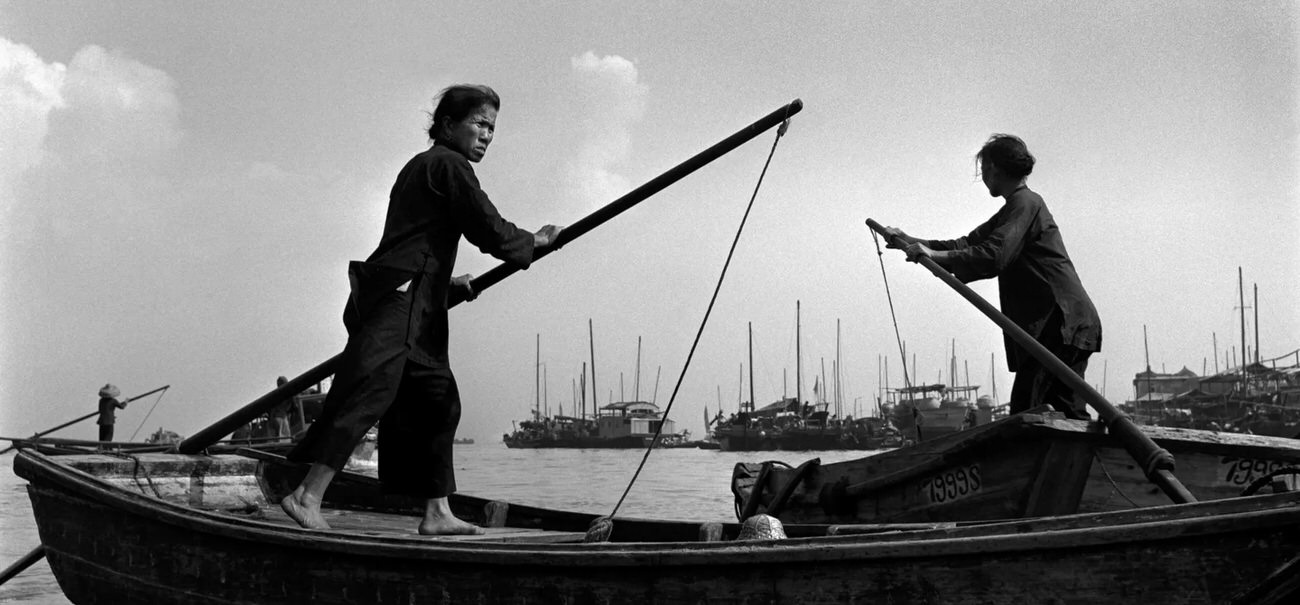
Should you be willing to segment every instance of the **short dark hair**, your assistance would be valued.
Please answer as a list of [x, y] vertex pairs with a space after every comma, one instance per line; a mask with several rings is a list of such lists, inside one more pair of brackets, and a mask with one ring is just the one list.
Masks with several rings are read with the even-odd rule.
[[976, 162], [981, 165], [986, 161], [997, 167], [1002, 172], [1013, 178], [1024, 178], [1032, 172], [1035, 160], [1023, 140], [1013, 135], [999, 133], [991, 136], [976, 155]]
[[456, 84], [443, 89], [434, 99], [436, 103], [435, 109], [430, 116], [431, 122], [427, 130], [428, 135], [431, 140], [437, 140], [437, 131], [444, 118], [456, 121], [463, 119], [474, 111], [485, 105], [489, 105], [500, 111], [500, 99], [497, 93], [491, 88], [485, 85]]

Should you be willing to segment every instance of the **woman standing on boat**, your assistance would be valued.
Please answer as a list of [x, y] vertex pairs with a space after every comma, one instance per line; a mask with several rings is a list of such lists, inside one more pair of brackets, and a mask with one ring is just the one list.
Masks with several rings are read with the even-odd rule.
[[417, 531], [422, 534], [482, 533], [480, 528], [454, 517], [446, 499], [456, 488], [451, 451], [462, 407], [448, 358], [448, 295], [454, 288], [471, 300], [470, 275], [451, 277], [461, 235], [484, 252], [521, 269], [528, 269], [537, 248], [552, 245], [561, 229], [549, 224], [533, 234], [502, 218], [479, 184], [470, 163], [480, 161], [493, 138], [500, 103], [498, 95], [486, 85], [454, 85], [442, 91], [427, 132], [434, 145], [407, 162], [392, 188], [384, 230], [379, 245], [366, 261], [349, 263], [351, 293], [343, 316], [349, 339], [320, 417], [288, 456], [292, 460], [313, 464], [302, 482], [280, 505], [303, 528], [328, 529], [319, 509], [325, 490], [369, 428], [379, 422], [379, 447], [383, 451], [378, 474], [384, 491], [426, 499], [426, 511]]
[[[1027, 187], [1026, 180], [1036, 162], [1023, 141], [1012, 135], [994, 134], [976, 155], [982, 179], [991, 196], [1004, 198], [1003, 206], [985, 223], [975, 228], [969, 235], [953, 240], [928, 240], [912, 237], [893, 227], [886, 230], [900, 239], [891, 238], [890, 247], [903, 248], [911, 261], [926, 255], [963, 282], [998, 277], [1002, 312], [1082, 377], [1090, 354], [1101, 349], [1101, 323], [1069, 257], [1060, 232], [1042, 197]], [[1086, 404], [1066, 385], [1008, 337], [1004, 336], [1009, 368], [1016, 374], [1010, 402], [1010, 413], [1018, 413], [1045, 402], [1072, 418], [1089, 419]]]

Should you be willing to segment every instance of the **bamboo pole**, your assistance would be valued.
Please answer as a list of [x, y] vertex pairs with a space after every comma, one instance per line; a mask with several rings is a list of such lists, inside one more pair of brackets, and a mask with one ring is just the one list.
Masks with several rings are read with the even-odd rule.
[[[563, 229], [553, 245], [535, 251], [533, 261], [537, 261], [603, 224], [672, 184], [768, 130], [781, 124], [803, 109], [802, 100], [795, 99], [703, 151]], [[281, 402], [333, 374], [343, 353], [339, 353], [195, 434], [178, 445], [177, 452], [191, 454], [198, 453]], [[480, 293], [518, 271], [517, 267], [504, 263], [471, 280], [471, 287], [474, 292]], [[464, 294], [457, 288], [448, 299], [448, 308], [464, 301]]]
[[[1174, 475], [1174, 459], [1170, 453], [1157, 445], [1125, 414], [1117, 409], [1089, 384], [1031, 336], [958, 279], [929, 257], [919, 257], [918, 262], [950, 286], [992, 320], [1014, 341], [1097, 411], [1109, 430], [1141, 466], [1149, 479], [1159, 487], [1176, 503], [1196, 502], [1196, 499]], [[867, 226], [888, 239], [889, 235], [881, 225], [872, 219], [867, 219]]]

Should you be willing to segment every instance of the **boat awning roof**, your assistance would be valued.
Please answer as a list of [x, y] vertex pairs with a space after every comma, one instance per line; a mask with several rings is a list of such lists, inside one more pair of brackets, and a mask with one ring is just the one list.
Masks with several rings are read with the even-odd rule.
[[616, 402], [605, 405], [600, 409], [615, 411], [643, 411], [656, 412], [660, 409], [654, 403], [639, 401], [632, 402]]

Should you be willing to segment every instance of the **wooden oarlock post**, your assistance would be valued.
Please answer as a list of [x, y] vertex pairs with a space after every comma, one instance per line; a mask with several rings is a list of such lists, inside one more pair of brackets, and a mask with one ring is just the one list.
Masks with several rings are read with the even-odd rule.
[[[993, 321], [1015, 342], [1095, 409], [1109, 430], [1123, 445], [1128, 452], [1142, 467], [1147, 477], [1160, 488], [1176, 503], [1195, 503], [1196, 499], [1174, 475], [1174, 457], [1166, 450], [1161, 448], [1126, 415], [1114, 406], [1100, 393], [1030, 335], [931, 258], [922, 256], [918, 259], [919, 263], [950, 286]], [[866, 219], [867, 225], [889, 241], [891, 237], [880, 224], [871, 219]]]

